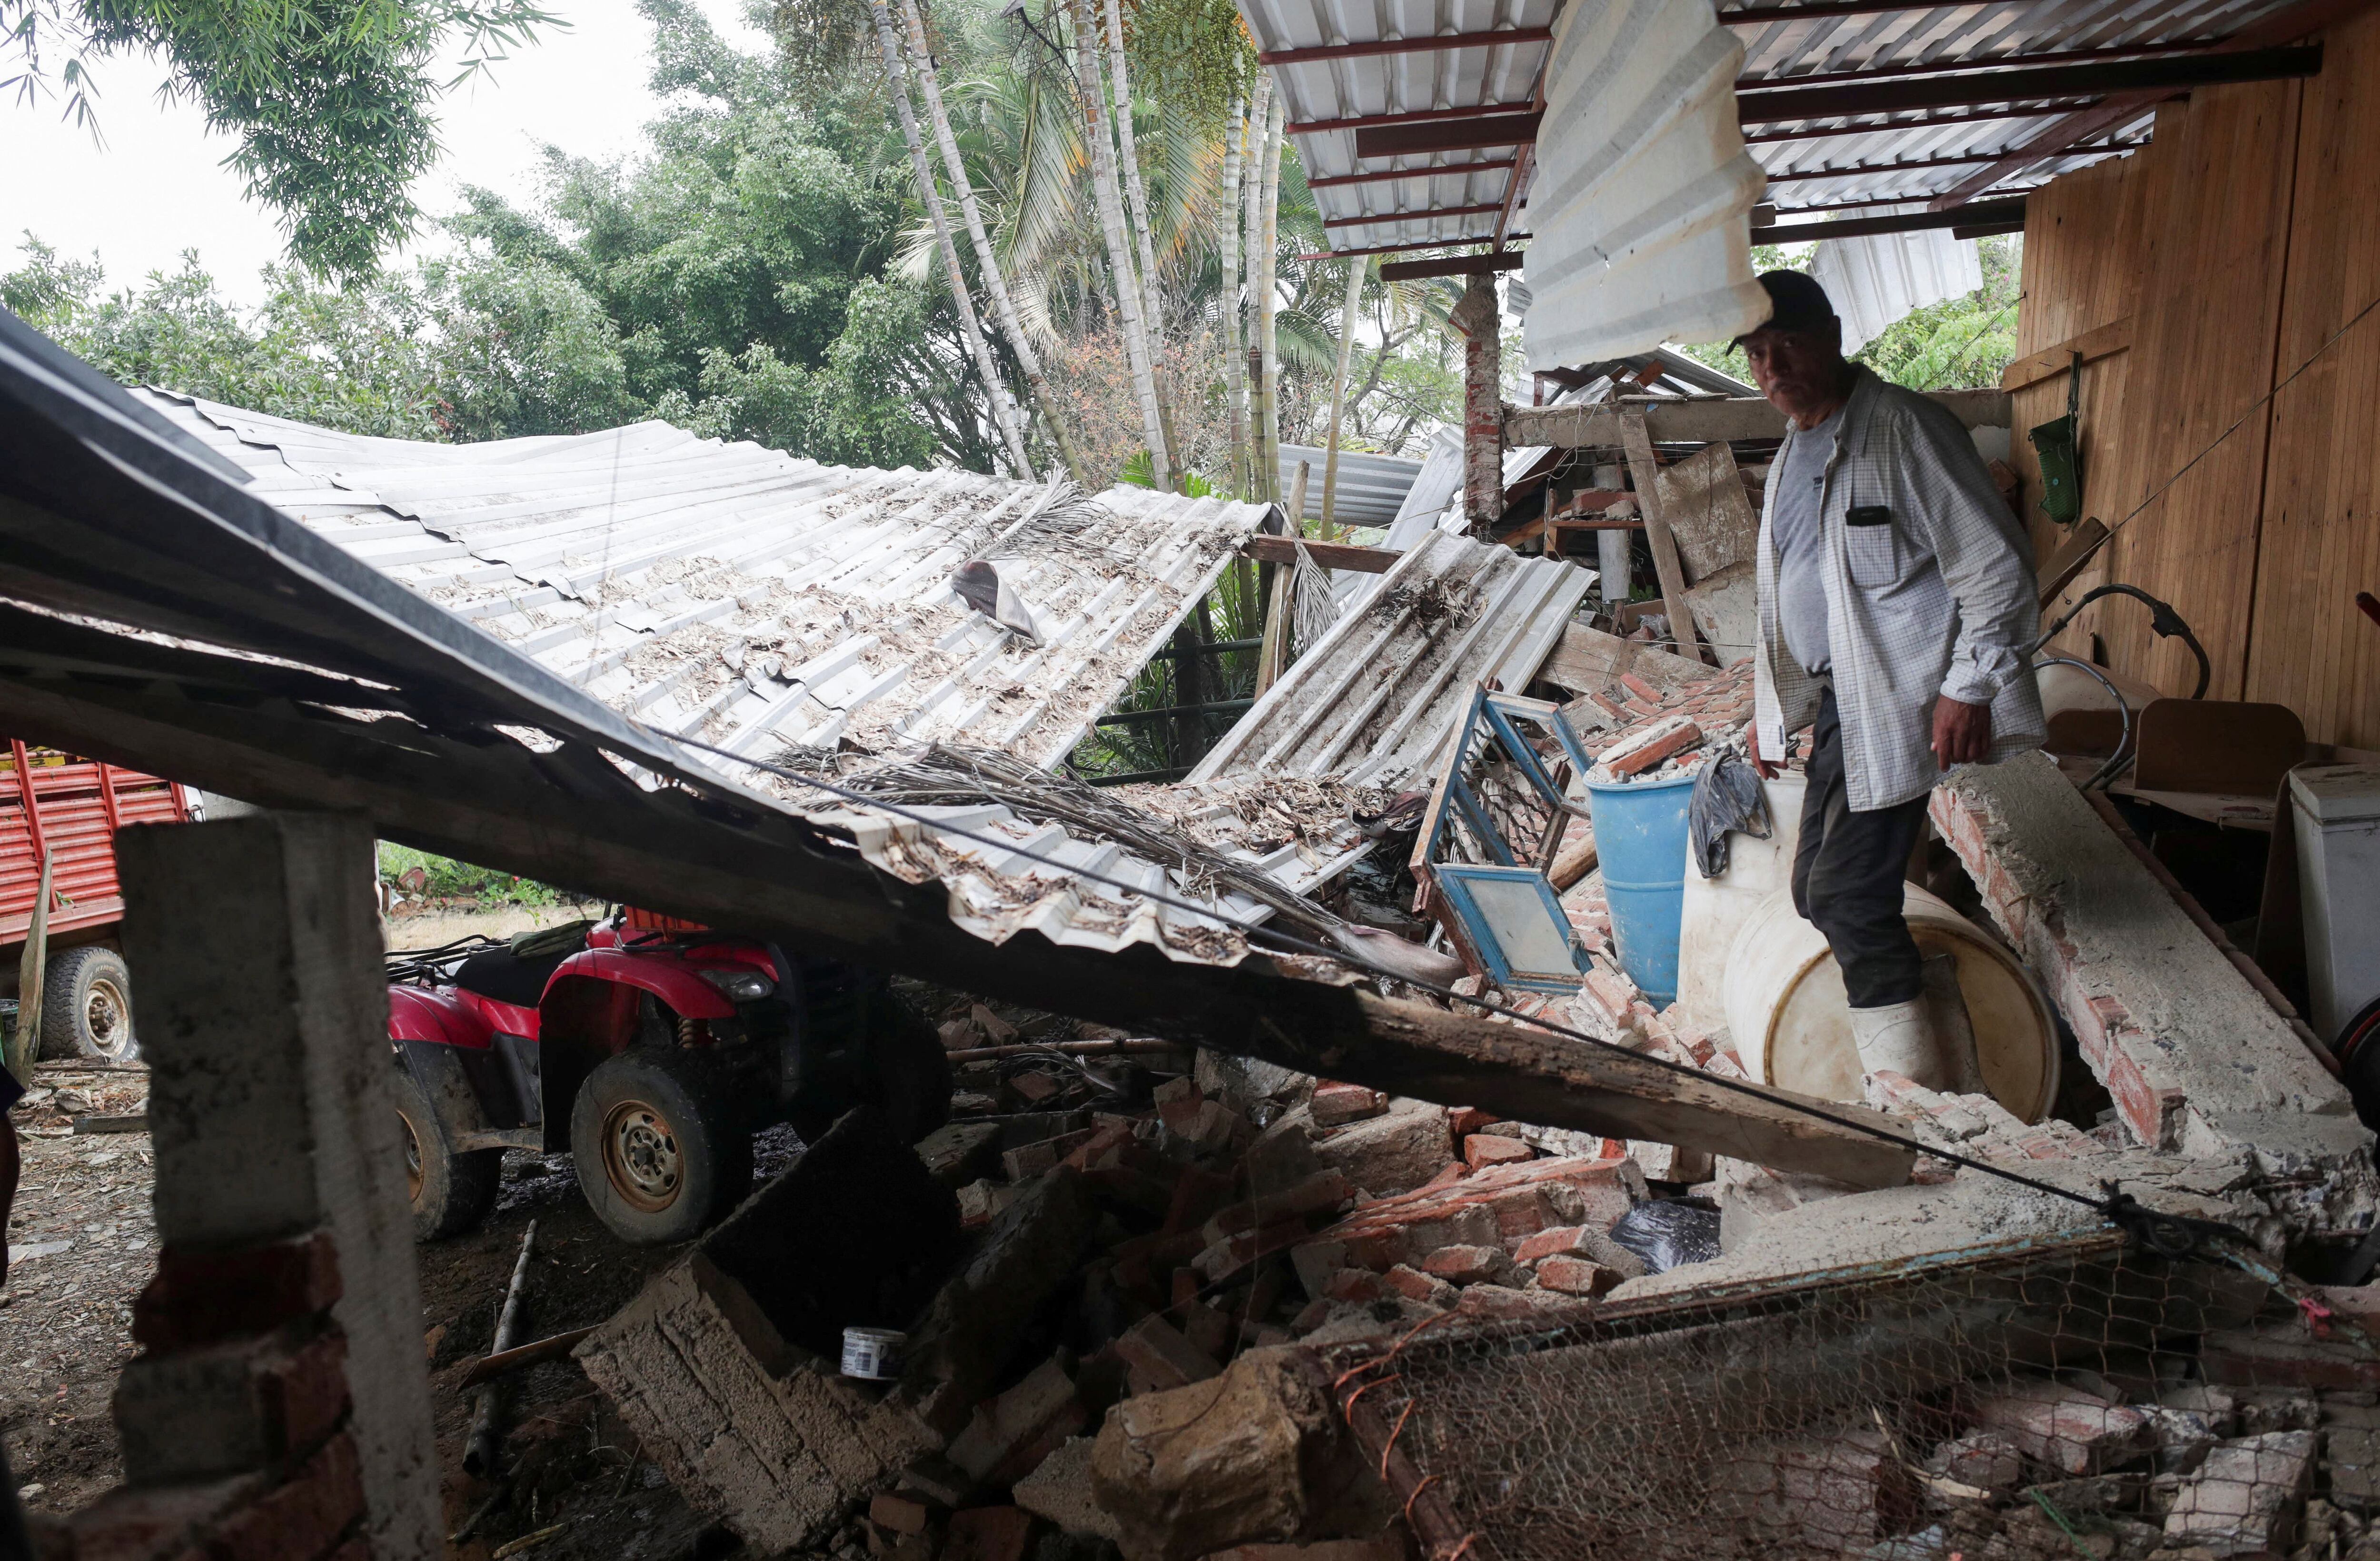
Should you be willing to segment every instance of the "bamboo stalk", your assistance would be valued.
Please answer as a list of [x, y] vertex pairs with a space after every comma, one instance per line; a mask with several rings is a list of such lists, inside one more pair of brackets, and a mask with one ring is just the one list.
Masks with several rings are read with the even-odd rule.
[[1362, 285], [1368, 262], [1361, 258], [1350, 258], [1341, 320], [1339, 347], [1333, 381], [1321, 506], [1321, 540], [1337, 542], [1339, 535], [1335, 521], [1335, 492], [1340, 462], [1343, 410]]

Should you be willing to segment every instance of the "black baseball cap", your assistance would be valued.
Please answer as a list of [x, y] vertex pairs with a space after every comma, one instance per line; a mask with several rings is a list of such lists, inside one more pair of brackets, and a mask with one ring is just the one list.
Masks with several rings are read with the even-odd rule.
[[[1772, 300], [1770, 316], [1753, 330], [1772, 329], [1783, 331], [1823, 332], [1840, 325], [1831, 302], [1821, 285], [1803, 272], [1779, 268], [1765, 273], [1756, 279]], [[1752, 332], [1748, 331], [1733, 338], [1730, 345], [1739, 346]]]

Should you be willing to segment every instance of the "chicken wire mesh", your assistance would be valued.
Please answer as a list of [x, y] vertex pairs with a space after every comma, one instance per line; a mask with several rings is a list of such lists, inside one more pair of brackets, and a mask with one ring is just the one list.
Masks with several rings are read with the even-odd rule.
[[2380, 1523], [2365, 1543], [2361, 1514], [2380, 1506], [2380, 1353], [2357, 1325], [2275, 1274], [2248, 1272], [2213, 1251], [2167, 1258], [2114, 1233], [2050, 1244], [2028, 1244], [1480, 1325], [1451, 1314], [1389, 1344], [1342, 1346], [1326, 1356], [1343, 1413], [1433, 1560], [1858, 1556], [1891, 1561], [2211, 1556], [2380, 1557]]

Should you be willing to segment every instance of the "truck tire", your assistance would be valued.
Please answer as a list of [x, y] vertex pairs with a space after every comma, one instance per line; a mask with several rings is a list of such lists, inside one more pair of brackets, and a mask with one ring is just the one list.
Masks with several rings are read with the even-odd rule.
[[423, 1087], [401, 1065], [393, 1068], [393, 1084], [407, 1165], [408, 1196], [417, 1242], [436, 1241], [467, 1232], [480, 1225], [492, 1207], [500, 1187], [502, 1149], [456, 1152]]
[[54, 1060], [86, 1058], [112, 1062], [132, 1061], [140, 1054], [133, 1026], [128, 969], [121, 955], [103, 945], [88, 945], [62, 952], [49, 961], [43, 978], [39, 1030], [41, 1056]]
[[618, 1054], [597, 1066], [578, 1090], [572, 1105], [570, 1140], [578, 1183], [591, 1208], [609, 1229], [630, 1245], [665, 1245], [690, 1239], [734, 1207], [750, 1188], [753, 1175], [752, 1137], [735, 1124], [724, 1091], [717, 1086], [704, 1058], [681, 1051], [650, 1050]]

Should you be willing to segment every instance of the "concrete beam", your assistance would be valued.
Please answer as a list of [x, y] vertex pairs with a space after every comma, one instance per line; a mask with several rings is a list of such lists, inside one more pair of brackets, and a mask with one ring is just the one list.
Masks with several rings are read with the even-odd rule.
[[[1504, 434], [1507, 446], [1549, 445], [1560, 448], [1622, 448], [1626, 412], [1641, 408], [1649, 435], [1656, 444], [1700, 444], [1743, 440], [1782, 441], [1786, 427], [1784, 417], [1764, 399], [1743, 397], [1694, 400], [1651, 400], [1624, 406], [1504, 408]], [[1954, 412], [1967, 428], [2010, 426], [2011, 399], [2004, 390], [1932, 391], [1931, 397]]]

